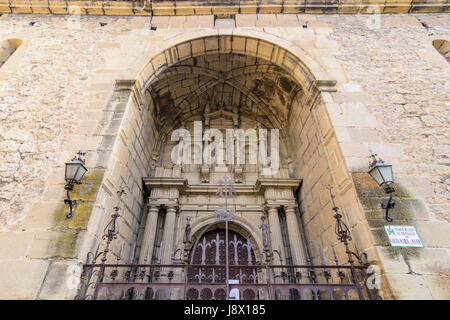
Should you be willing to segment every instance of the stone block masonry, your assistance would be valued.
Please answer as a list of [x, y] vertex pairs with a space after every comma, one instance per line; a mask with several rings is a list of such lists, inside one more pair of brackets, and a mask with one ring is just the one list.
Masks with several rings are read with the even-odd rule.
[[[213, 29], [211, 12], [196, 24], [184, 16], [171, 25], [171, 17], [160, 16], [156, 30], [151, 30], [149, 18], [136, 16], [82, 16], [75, 24], [69, 15], [5, 14], [0, 17], [0, 42], [18, 38], [23, 42], [0, 68], [0, 246], [5, 249], [0, 252], [0, 298], [29, 299], [72, 299], [74, 291], [65, 286], [67, 265], [84, 263], [85, 253], [94, 247], [116, 201], [115, 192], [123, 183], [130, 190], [122, 207], [121, 234], [126, 258], [131, 258], [144, 206], [141, 178], [150, 171], [154, 140], [158, 133], [151, 126], [155, 112], [150, 93], [135, 93], [143, 67], [167, 47], [189, 39], [224, 33], [253, 37], [252, 41], [232, 43], [245, 52], [264, 50], [262, 46], [252, 46], [253, 38], [261, 38], [286, 47], [300, 57], [317, 79], [338, 81], [332, 90], [323, 86], [320, 103], [310, 112], [293, 113], [290, 120], [291, 132], [303, 129], [302, 139], [309, 142], [294, 152], [309, 160], [295, 173], [314, 187], [304, 193], [304, 212], [309, 234], [324, 243], [333, 243], [332, 239], [323, 239], [331, 222], [327, 197], [319, 192], [332, 179], [327, 175], [331, 171], [339, 187], [339, 204], [347, 213], [346, 217], [360, 243], [367, 244], [369, 257], [379, 257], [388, 280], [383, 288], [386, 298], [449, 298], [442, 285], [448, 282], [450, 187], [448, 164], [448, 116], [450, 64], [432, 45], [435, 39], [450, 40], [449, 14], [380, 15], [378, 23], [369, 26], [365, 15], [274, 14], [255, 18], [247, 25], [236, 16], [236, 29]], [[392, 214], [398, 223], [415, 225], [426, 247], [402, 252], [388, 246], [382, 232], [382, 213], [378, 203], [385, 197], [366, 174], [369, 147], [393, 165], [398, 188], [397, 205]], [[80, 149], [89, 149], [86, 159], [89, 172], [82, 185], [76, 186], [76, 197], [83, 200], [71, 220], [65, 220], [64, 164]], [[211, 43], [194, 43], [186, 53], [180, 45], [178, 54], [203, 53]], [[355, 219], [351, 212], [363, 211], [367, 220]], [[364, 223], [372, 231], [367, 234], [357, 234]], [[326, 146], [326, 150], [318, 147], [320, 141]], [[121, 249], [114, 247], [112, 256]], [[330, 160], [323, 161], [325, 152]]]
[[213, 2], [206, 0], [187, 1], [183, 0], [175, 1], [171, 0], [157, 1], [87, 1], [83, 2], [76, 0], [65, 1], [53, 0], [48, 1], [38, 0], [27, 1], [19, 0], [0, 0], [0, 13], [57, 14], [107, 15], [117, 16], [124, 15], [151, 16], [178, 16], [209, 15], [213, 14], [220, 15], [245, 14], [296, 14], [300, 13], [317, 14], [343, 14], [376, 13], [427, 13], [448, 12], [450, 7], [446, 0], [421, 0], [417, 1], [405, 0], [386, 0], [382, 1], [376, 0], [357, 1], [351, 0], [343, 0], [338, 2], [334, 0], [311, 1], [293, 0], [289, 1], [281, 0], [271, 0], [253, 1], [249, 0]]

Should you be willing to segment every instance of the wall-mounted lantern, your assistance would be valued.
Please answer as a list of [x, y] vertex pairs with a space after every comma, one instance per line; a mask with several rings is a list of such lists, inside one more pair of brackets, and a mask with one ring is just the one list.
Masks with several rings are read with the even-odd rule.
[[81, 157], [85, 155], [87, 151], [78, 151], [78, 157], [75, 156], [70, 162], [65, 163], [65, 182], [66, 180], [65, 190], [67, 190], [67, 199], [64, 200], [64, 203], [69, 205], [69, 209], [66, 217], [71, 218], [73, 214], [73, 207], [77, 205], [77, 200], [70, 199], [70, 191], [73, 191], [74, 184], [81, 184], [81, 180], [85, 174], [88, 170], [85, 166], [85, 161]]
[[394, 181], [393, 173], [392, 169], [392, 165], [386, 165], [381, 158], [377, 158], [377, 154], [374, 154], [371, 152], [372, 161], [369, 165], [369, 174], [380, 186], [384, 188], [385, 192], [390, 196], [388, 202], [381, 204], [382, 209], [386, 210], [385, 213], [385, 218], [388, 222], [392, 222], [393, 220], [389, 215], [389, 210], [394, 208], [395, 203], [392, 199], [395, 189], [391, 185]]

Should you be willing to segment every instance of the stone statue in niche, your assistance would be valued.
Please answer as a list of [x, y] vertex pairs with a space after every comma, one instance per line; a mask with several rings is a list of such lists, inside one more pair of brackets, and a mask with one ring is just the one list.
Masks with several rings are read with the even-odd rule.
[[191, 233], [191, 228], [190, 223], [191, 217], [189, 216], [186, 217], [186, 222], [184, 238], [183, 242], [185, 245], [185, 246], [190, 244], [192, 242]]
[[200, 169], [201, 183], [209, 183], [210, 179], [210, 167], [207, 165], [202, 165]]
[[269, 237], [267, 228], [267, 224], [265, 222], [265, 216], [262, 216], [261, 219], [262, 222], [259, 228], [262, 230], [263, 241], [263, 245], [264, 251], [268, 251], [270, 246], [269, 241]]
[[191, 218], [192, 217], [188, 216], [186, 218], [186, 223], [184, 237], [183, 241], [184, 245], [184, 254], [183, 254], [185, 263], [186, 262], [188, 262], [189, 258], [189, 254], [190, 246], [192, 242], [191, 229], [190, 222]]

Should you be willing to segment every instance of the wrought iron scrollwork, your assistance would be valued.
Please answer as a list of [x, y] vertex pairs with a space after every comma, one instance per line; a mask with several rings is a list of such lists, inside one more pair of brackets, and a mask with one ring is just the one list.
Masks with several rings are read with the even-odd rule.
[[[99, 245], [94, 253], [89, 253], [84, 268], [85, 285], [76, 299], [98, 299], [99, 290], [107, 290], [100, 298], [141, 299], [165, 299], [179, 289], [180, 299], [227, 299], [230, 286], [239, 290], [244, 299], [273, 299], [277, 297], [292, 299], [304, 298], [325, 299], [327, 293], [332, 297], [335, 290], [342, 290], [344, 298], [350, 299], [349, 290], [356, 290], [360, 299], [365, 299], [358, 275], [363, 275], [363, 280], [367, 279], [364, 257], [355, 246], [354, 252], [349, 249], [350, 232], [343, 220], [330, 189], [333, 205], [334, 217], [336, 221], [335, 231], [340, 242], [344, 245], [348, 263], [341, 264], [338, 260], [335, 248], [331, 247], [335, 265], [328, 263], [320, 245], [320, 265], [315, 265], [309, 260], [307, 265], [289, 265], [282, 256], [283, 252], [280, 248], [270, 251], [267, 229], [264, 218], [260, 227], [262, 233], [264, 249], [266, 258], [257, 263], [253, 251], [254, 242], [248, 237], [236, 237], [234, 232], [230, 241], [215, 230], [210, 232], [207, 240], [206, 231], [199, 236], [191, 248], [190, 219], [186, 219], [184, 240], [185, 254], [198, 247], [197, 263], [189, 262], [186, 255], [182, 264], [165, 265], [161, 264], [121, 264], [121, 248], [115, 263], [106, 264], [110, 244], [119, 234], [117, 220], [119, 216], [119, 206], [123, 190], [118, 191], [118, 202], [111, 217], [103, 232], [103, 239], [107, 241], [102, 253]], [[231, 256], [234, 264], [228, 266], [222, 257], [223, 250], [229, 244], [233, 245]], [[274, 265], [272, 260], [266, 257], [272, 257], [276, 252], [280, 257], [280, 265]], [[232, 279], [240, 280], [238, 284], [230, 284], [227, 271], [231, 271]], [[227, 219], [226, 209], [222, 218]], [[371, 299], [371, 293], [367, 292]]]

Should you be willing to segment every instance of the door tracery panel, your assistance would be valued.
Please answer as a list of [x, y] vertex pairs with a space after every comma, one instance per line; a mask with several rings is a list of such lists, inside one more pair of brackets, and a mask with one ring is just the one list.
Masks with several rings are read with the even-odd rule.
[[[227, 232], [223, 229], [217, 229], [206, 232], [199, 240], [196, 247], [192, 249], [191, 264], [188, 269], [187, 279], [188, 283], [197, 283], [226, 284], [226, 246], [225, 241]], [[254, 251], [249, 239], [244, 238], [242, 235], [232, 230], [228, 230], [228, 244], [229, 276], [230, 280], [239, 280], [240, 284], [251, 283], [257, 283], [257, 272], [256, 268], [252, 267], [256, 262]], [[225, 291], [216, 290], [214, 293], [207, 289], [203, 289], [202, 292], [194, 292], [197, 290], [191, 290], [187, 292], [187, 299], [225, 299], [226, 295]], [[255, 299], [254, 295], [244, 292], [242, 298], [247, 299]]]

